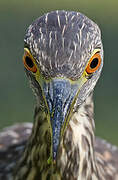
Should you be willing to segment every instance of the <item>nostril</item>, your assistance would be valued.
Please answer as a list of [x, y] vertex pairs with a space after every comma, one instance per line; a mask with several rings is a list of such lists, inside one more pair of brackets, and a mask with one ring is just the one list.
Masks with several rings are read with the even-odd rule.
[[68, 96], [65, 101], [63, 105], [63, 110], [64, 110], [66, 106], [68, 101], [69, 101], [70, 97], [71, 97], [69, 93]]

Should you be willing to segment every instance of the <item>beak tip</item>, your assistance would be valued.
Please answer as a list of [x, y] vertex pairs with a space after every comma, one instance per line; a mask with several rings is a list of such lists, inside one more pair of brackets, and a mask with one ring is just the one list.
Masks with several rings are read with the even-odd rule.
[[53, 151], [53, 161], [56, 161], [57, 152], [55, 151]]

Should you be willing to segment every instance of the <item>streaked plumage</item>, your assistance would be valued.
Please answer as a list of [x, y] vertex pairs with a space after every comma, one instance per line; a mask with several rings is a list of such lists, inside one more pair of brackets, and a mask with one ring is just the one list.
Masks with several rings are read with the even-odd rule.
[[[32, 124], [17, 125], [5, 130], [0, 135], [0, 178], [5, 180], [9, 179], [20, 180], [40, 180], [38, 179], [46, 180], [50, 179], [59, 180], [63, 179], [68, 180], [118, 180], [118, 148], [109, 144], [105, 141], [98, 138], [95, 141], [94, 134], [93, 103], [92, 98], [93, 90], [102, 70], [103, 62], [103, 49], [101, 39], [100, 29], [96, 24], [81, 13], [61, 11], [56, 11], [46, 14], [35, 21], [28, 28], [25, 38], [25, 51], [23, 59], [26, 73], [30, 81], [31, 85], [36, 97], [37, 103], [35, 110], [33, 130], [31, 134]], [[99, 67], [92, 74], [87, 74], [86, 69], [89, 61], [97, 52], [101, 58]]]

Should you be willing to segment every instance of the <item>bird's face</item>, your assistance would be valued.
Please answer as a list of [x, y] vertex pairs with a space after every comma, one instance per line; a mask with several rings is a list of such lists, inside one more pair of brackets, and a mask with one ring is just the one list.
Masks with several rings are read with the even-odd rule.
[[74, 12], [56, 11], [47, 14], [38, 19], [28, 28], [25, 39], [25, 44], [23, 60], [26, 71], [26, 73], [29, 77], [36, 94], [39, 102], [43, 101], [47, 110], [47, 118], [51, 128], [52, 146], [52, 152], [53, 160], [56, 160], [59, 145], [65, 131], [68, 123], [74, 111], [76, 111], [83, 102], [92, 91], [100, 75], [102, 69], [103, 63], [103, 51], [100, 32], [98, 26], [85, 16], [79, 13]]

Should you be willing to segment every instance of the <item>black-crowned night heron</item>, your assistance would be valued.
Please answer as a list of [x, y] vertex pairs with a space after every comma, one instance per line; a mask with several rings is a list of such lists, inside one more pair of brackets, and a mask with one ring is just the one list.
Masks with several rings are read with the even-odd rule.
[[[101, 40], [101, 35], [99, 27], [92, 21], [82, 14], [77, 12], [59, 11], [48, 13], [34, 21], [29, 27], [24, 40], [25, 44], [23, 60], [26, 74], [29, 79], [37, 101], [34, 118], [35, 119], [31, 135], [24, 150], [29, 131], [32, 128], [27, 125], [15, 126], [1, 133], [0, 148], [0, 175], [1, 179], [28, 180], [94, 180], [118, 180], [118, 149], [102, 140], [94, 138], [94, 130], [93, 107], [92, 95], [94, 87], [100, 75], [103, 65], [103, 48]], [[19, 138], [21, 139], [19, 143]]]

